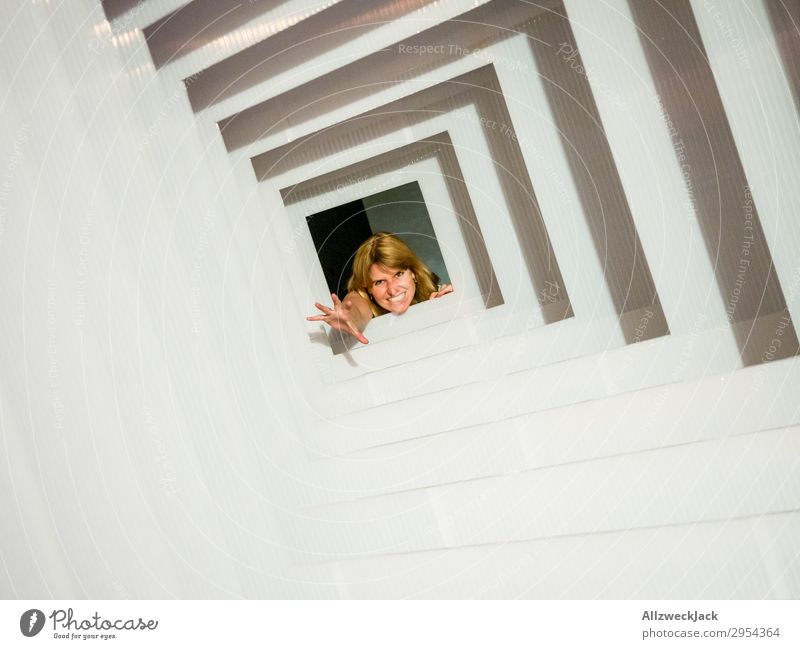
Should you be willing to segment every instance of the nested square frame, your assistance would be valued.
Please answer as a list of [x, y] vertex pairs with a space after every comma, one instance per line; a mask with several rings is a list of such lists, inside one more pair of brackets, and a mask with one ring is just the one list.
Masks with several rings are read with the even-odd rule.
[[[328, 293], [305, 219], [308, 214], [414, 180], [420, 183], [446, 263], [451, 272], [456, 294], [438, 304], [417, 305], [413, 316], [405, 319], [393, 317], [384, 325], [379, 318], [370, 323], [370, 345], [351, 348], [347, 360], [333, 356], [329, 346], [318, 362], [332, 365], [331, 378], [333, 382], [399, 363], [408, 358], [406, 349], [399, 358], [380, 343], [426, 328], [449, 323], [447, 341], [439, 341], [446, 348], [452, 348], [480, 340], [490, 330], [497, 336], [543, 325], [545, 320], [533, 286], [523, 269], [525, 265], [485, 135], [479, 127], [481, 118], [474, 106], [468, 105], [413, 125], [402, 133], [400, 143], [396, 132], [375, 138], [366, 145], [334, 154], [261, 181], [262, 189], [274, 198], [276, 192], [291, 204], [283, 207], [287, 219], [278, 219], [280, 240], [292, 240], [297, 248], [304, 285], [292, 287], [295, 294], [305, 296], [309, 305]], [[364, 171], [370, 160], [382, 155], [403, 155], [402, 150], [410, 142], [434, 141], [443, 134], [452, 144], [450, 153], [454, 155], [486, 247], [492, 271], [496, 276], [505, 303], [484, 313], [479, 320], [471, 317], [469, 326], [452, 327], [454, 319], [484, 311], [474, 269], [465, 268], [469, 259], [458, 224], [458, 216], [446, 187], [441, 163], [424, 164], [422, 160], [385, 174], [371, 175]], [[294, 186], [310, 184], [326, 175], [346, 175], [349, 168], [359, 166], [363, 180], [337, 184], [328, 178], [332, 189], [303, 201], [291, 201]], [[406, 346], [401, 344], [391, 346], [399, 350]], [[440, 337], [429, 331], [434, 340]]]
[[[326, 207], [349, 202], [412, 181], [418, 182], [452, 282], [456, 289], [454, 293], [435, 301], [415, 305], [403, 316], [386, 315], [372, 320], [366, 333], [371, 342], [367, 347], [356, 342], [345, 353], [357, 361], [373, 354], [365, 353], [370, 349], [385, 348], [398, 337], [452, 322], [456, 318], [477, 314], [484, 310], [485, 302], [460, 229], [459, 220], [445, 184], [440, 163], [436, 158], [426, 158], [390, 172], [379, 173], [335, 190], [323, 197], [328, 202], [320, 202], [320, 197], [312, 197], [285, 206], [286, 214], [294, 232], [299, 235], [308, 215]], [[297, 286], [293, 290], [305, 296], [308, 304], [318, 301], [329, 303], [330, 299], [315, 247], [306, 226], [297, 240], [297, 249], [301, 264], [308, 269], [308, 281], [303, 287]], [[353, 369], [349, 362], [345, 363], [334, 351], [342, 351], [325, 345], [319, 335], [313, 337], [317, 361], [334, 365], [334, 377], [345, 378], [337, 368]], [[447, 334], [446, 329], [430, 336], [431, 347], [428, 353], [436, 353], [436, 339]], [[363, 370], [379, 369], [384, 365], [369, 358]], [[319, 323], [310, 323], [309, 332], [321, 334]], [[333, 342], [338, 338], [335, 334], [329, 337]]]

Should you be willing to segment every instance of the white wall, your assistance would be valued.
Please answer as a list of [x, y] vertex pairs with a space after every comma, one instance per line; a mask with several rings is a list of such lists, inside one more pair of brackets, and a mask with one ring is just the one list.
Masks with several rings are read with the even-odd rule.
[[279, 578], [286, 554], [274, 513], [291, 500], [283, 475], [294, 454], [286, 389], [273, 370], [270, 323], [251, 310], [252, 274], [263, 263], [256, 246], [265, 225], [228, 192], [209, 161], [216, 148], [200, 140], [184, 92], [155, 75], [140, 32], [123, 30], [124, 21], [111, 31], [98, 2], [41, 3], [3, 2], [2, 112], [3, 190], [1, 363], [3, 536], [0, 590], [5, 597], [185, 597], [280, 596], [295, 592]]

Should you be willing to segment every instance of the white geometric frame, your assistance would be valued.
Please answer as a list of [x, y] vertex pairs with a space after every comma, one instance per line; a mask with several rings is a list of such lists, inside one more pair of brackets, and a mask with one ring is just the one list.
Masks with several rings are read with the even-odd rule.
[[[470, 126], [481, 122], [476, 106], [471, 104], [410, 126], [400, 134], [404, 139], [398, 143], [398, 133], [390, 133], [348, 152], [340, 152], [265, 179], [259, 184], [267, 202], [284, 188], [341, 169], [342, 156], [349, 152], [348, 166], [397, 149], [399, 144], [403, 145], [432, 138], [443, 131], [449, 135], [486, 242], [486, 247], [505, 302], [480, 317], [484, 321], [487, 317], [494, 323], [489, 328], [504, 335], [542, 326], [545, 322], [541, 306], [527, 272], [521, 249], [508, 214], [508, 206], [495, 204], [491, 196], [502, 196], [485, 133], [478, 137]], [[416, 310], [415, 319], [392, 319], [392, 325], [381, 324], [380, 318], [370, 323], [370, 346], [358, 345], [351, 350], [352, 359], [329, 358], [331, 372], [322, 373], [336, 382], [400, 362], [381, 348], [384, 361], [368, 350], [386, 339], [383, 329], [391, 326], [393, 338], [475, 312], [471, 307], [438, 313], [444, 307], [432, 303]], [[316, 198], [304, 203], [314, 202], [314, 208], [296, 211], [294, 205], [281, 207], [285, 217], [276, 219], [282, 233], [276, 233], [280, 239], [292, 237], [301, 256], [304, 268], [318, 268], [304, 285], [294, 287], [295, 295], [327, 295], [327, 286], [318, 265], [318, 260], [304, 217], [320, 209], [320, 198]], [[329, 206], [340, 204], [374, 193], [371, 188], [382, 183], [368, 179], [336, 190], [336, 197]], [[426, 196], [447, 196], [443, 181], [438, 189], [429, 181], [437, 172], [427, 167], [428, 180], [415, 175], [404, 180], [418, 180]], [[456, 347], [476, 342], [474, 326], [447, 344]], [[440, 239], [443, 249], [466, 251], [459, 235]], [[477, 284], [471, 285], [468, 279], [465, 298], [472, 301]], [[364, 362], [363, 368], [353, 368], [351, 359]], [[379, 177], [399, 174], [395, 171]], [[441, 168], [437, 162], [436, 167], [441, 176]]]
[[[443, 259], [453, 284], [460, 289], [452, 295], [460, 302], [476, 302], [482, 305], [480, 290], [474, 271], [470, 265], [460, 263], [459, 259], [467, 259], [469, 254], [460, 234], [456, 216], [442, 177], [442, 168], [436, 158], [426, 158], [394, 171], [378, 174], [336, 190], [336, 203], [341, 204], [348, 203], [393, 187], [414, 181], [418, 182], [437, 240], [442, 242], [441, 249]], [[327, 284], [319, 272], [319, 259], [313, 246], [308, 246], [309, 240], [305, 236], [299, 250], [303, 264], [314, 270], [310, 287], [314, 295], [326, 296]], [[287, 205], [286, 212], [294, 228], [305, 223], [306, 217], [320, 210], [318, 196]], [[370, 322], [370, 331], [380, 331], [381, 318]], [[375, 342], [386, 339], [382, 334], [379, 338], [373, 335]], [[470, 313], [474, 311], [471, 307], [464, 313]], [[387, 334], [387, 338], [397, 334]]]

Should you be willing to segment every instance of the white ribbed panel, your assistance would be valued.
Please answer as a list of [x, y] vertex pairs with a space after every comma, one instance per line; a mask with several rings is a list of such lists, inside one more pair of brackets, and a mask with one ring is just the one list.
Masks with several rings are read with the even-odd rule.
[[700, 522], [715, 521], [800, 510], [800, 467], [795, 459], [800, 451], [800, 426], [715, 440], [703, 441], [505, 475], [397, 493], [320, 507], [287, 522], [294, 546], [308, 553], [308, 562], [373, 555], [386, 555], [456, 546], [477, 545]]
[[[315, 461], [306, 467], [309, 485], [318, 485], [317, 502], [333, 502], [419, 488], [478, 477], [497, 475], [674, 445], [800, 425], [800, 416], [794, 386], [800, 378], [800, 363], [794, 361], [767, 373], [762, 366], [731, 374], [675, 383], [619, 394], [611, 397], [552, 406], [530, 414], [519, 415], [493, 423], [474, 425], [438, 433], [420, 430], [421, 435], [407, 441], [387, 442], [384, 438], [372, 439], [373, 445], [339, 457]], [[771, 395], [772, 405], [767, 414], [756, 407], [763, 395]]]
[[329, 564], [331, 571], [349, 598], [441, 598], [452, 599], [557, 598], [665, 599], [792, 598], [800, 585], [800, 566], [796, 554], [796, 540], [800, 534], [800, 516], [797, 512], [739, 519], [561, 537], [544, 540], [448, 549]]
[[[10, 582], [3, 576], [2, 594], [29, 597], [221, 597], [281, 591], [268, 576], [282, 564], [279, 535], [273, 515], [276, 500], [290, 501], [285, 482], [272, 468], [286, 447], [263, 430], [281, 430], [274, 410], [287, 410], [276, 375], [259, 382], [259, 367], [276, 365], [268, 353], [254, 363], [250, 336], [241, 333], [248, 301], [246, 260], [223, 264], [235, 212], [216, 205], [219, 183], [203, 162], [205, 153], [184, 98], [137, 68], [141, 60], [124, 61], [113, 40], [96, 43], [93, 23], [100, 11], [95, 2], [35, 3], [2, 4], [3, 24], [10, 27], [2, 42], [2, 119], [11, 140], [2, 156], [15, 156], [14, 171], [3, 194], [0, 348], [4, 377], [0, 393], [7, 444], [2, 444], [3, 474], [2, 511], [9, 512], [0, 544], [3, 557], [20, 559]], [[146, 53], [139, 33], [124, 54]], [[221, 321], [236, 322], [237, 336], [226, 338]], [[25, 530], [43, 539], [29, 544]], [[225, 276], [238, 290], [224, 290]]]
[[[555, 352], [557, 358], [564, 353], [569, 363], [550, 363], [546, 351], [534, 343], [529, 347], [523, 341], [515, 352], [521, 360], [512, 361], [494, 354], [492, 347], [482, 350], [479, 373], [465, 373], [455, 386], [420, 393], [416, 391], [413, 365], [394, 375], [395, 393], [388, 389], [392, 379], [386, 378], [386, 387], [372, 398], [380, 403], [370, 408], [368, 396], [340, 400], [349, 411], [355, 403], [359, 408], [332, 420], [328, 411], [315, 413], [318, 420], [312, 427], [312, 447], [322, 454], [339, 454], [362, 448], [428, 435], [603, 397], [607, 395], [736, 369], [729, 356], [715, 346], [725, 330], [717, 329], [690, 336], [670, 338], [662, 337], [648, 342], [578, 358], [558, 348]], [[543, 342], [557, 347], [569, 345], [575, 330], [566, 328], [559, 338], [544, 337]], [[538, 351], [542, 363], [514, 372], [513, 365], [536, 357]], [[351, 390], [343, 385], [336, 393], [347, 396]], [[566, 321], [547, 327], [556, 330], [571, 321]], [[452, 361], [445, 355], [441, 364], [446, 367]], [[690, 363], [685, 359], [704, 354]], [[390, 424], [378, 426], [375, 422], [385, 422]]]

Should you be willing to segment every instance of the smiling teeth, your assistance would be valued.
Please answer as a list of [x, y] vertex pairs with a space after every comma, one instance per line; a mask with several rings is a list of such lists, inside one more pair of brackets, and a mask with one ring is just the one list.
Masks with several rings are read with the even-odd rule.
[[395, 302], [399, 300], [405, 296], [406, 292], [404, 290], [404, 292], [398, 295], [389, 298], [387, 299], [391, 302]]

